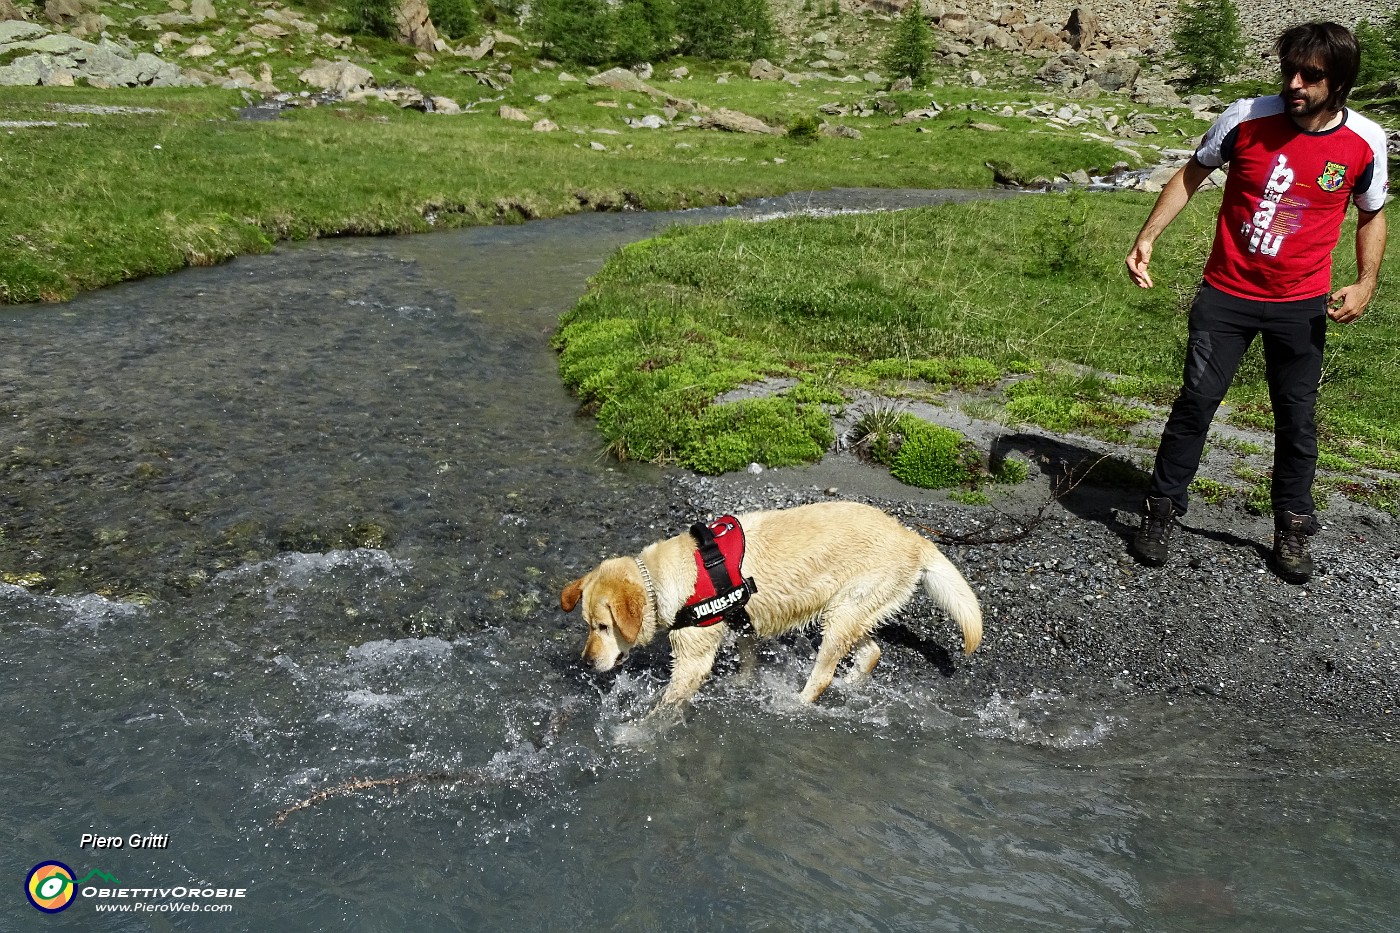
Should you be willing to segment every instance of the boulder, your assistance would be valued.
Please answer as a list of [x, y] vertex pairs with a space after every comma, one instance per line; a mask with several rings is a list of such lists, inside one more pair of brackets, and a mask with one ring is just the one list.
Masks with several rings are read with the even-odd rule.
[[51, 22], [60, 25], [66, 25], [76, 20], [84, 11], [79, 0], [47, 0], [44, 6], [45, 17]]
[[345, 96], [353, 91], [374, 85], [374, 75], [365, 68], [343, 59], [332, 63], [317, 58], [311, 67], [296, 74], [303, 82], [322, 90], [331, 91], [340, 96]]
[[400, 0], [396, 13], [397, 35], [399, 41], [425, 51], [432, 51], [440, 38], [431, 20], [428, 4], [423, 0]]
[[1124, 58], [1107, 62], [1102, 66], [1087, 73], [1086, 80], [1091, 80], [1104, 89], [1110, 91], [1126, 91], [1131, 89], [1141, 73], [1141, 67], [1138, 62]]
[[750, 78], [757, 80], [779, 81], [787, 77], [787, 72], [783, 69], [776, 66], [767, 60], [761, 58], [751, 63], [749, 74]]
[[502, 105], [499, 109], [498, 113], [501, 119], [514, 122], [533, 122], [533, 118], [526, 112], [517, 108], [507, 105]]
[[1079, 6], [1072, 11], [1064, 30], [1067, 35], [1070, 48], [1079, 52], [1085, 52], [1097, 41], [1100, 29], [1098, 17], [1093, 11]]
[[954, 36], [965, 36], [970, 34], [973, 27], [970, 15], [963, 11], [949, 11], [938, 18], [937, 23], [940, 29]]
[[819, 131], [822, 136], [832, 138], [841, 138], [857, 140], [862, 139], [862, 134], [855, 128], [837, 124], [823, 123], [820, 127]]
[[763, 134], [781, 136], [785, 134], [785, 129], [772, 127], [756, 117], [724, 108], [720, 108], [701, 115], [699, 126], [703, 129], [715, 129], [730, 132], [754, 134]]
[[1066, 88], [1074, 88], [1083, 83], [1089, 61], [1077, 52], [1068, 52], [1049, 60], [1036, 74], [1037, 79], [1048, 85]]
[[40, 24], [27, 22], [20, 19], [14, 19], [0, 22], [0, 51], [10, 45], [34, 40], [48, 34], [49, 30]]
[[1035, 22], [1017, 28], [1016, 32], [1021, 42], [1022, 48], [1027, 52], [1044, 51], [1060, 52], [1069, 48], [1058, 32], [1043, 22]]
[[492, 53], [497, 43], [493, 35], [487, 34], [476, 46], [464, 46], [456, 51], [456, 55], [475, 60], [479, 60]]
[[26, 14], [11, 0], [0, 0], [0, 22], [13, 21], [23, 21], [27, 19]]
[[617, 67], [594, 75], [586, 80], [587, 85], [593, 87], [602, 87], [615, 90], [638, 92], [657, 97], [661, 93], [649, 85], [628, 68]]

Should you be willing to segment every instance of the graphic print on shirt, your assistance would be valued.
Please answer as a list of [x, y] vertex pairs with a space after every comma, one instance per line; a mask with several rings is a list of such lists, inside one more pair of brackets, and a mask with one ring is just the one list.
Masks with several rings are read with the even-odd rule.
[[1317, 179], [1319, 185], [1324, 191], [1334, 192], [1340, 189], [1344, 183], [1347, 169], [1347, 165], [1327, 160], [1323, 173]]
[[1248, 253], [1274, 257], [1278, 255], [1286, 237], [1300, 228], [1303, 210], [1307, 207], [1308, 201], [1284, 197], [1294, 184], [1295, 174], [1285, 154], [1280, 153], [1276, 159], [1254, 213], [1249, 221], [1243, 223], [1241, 231]]

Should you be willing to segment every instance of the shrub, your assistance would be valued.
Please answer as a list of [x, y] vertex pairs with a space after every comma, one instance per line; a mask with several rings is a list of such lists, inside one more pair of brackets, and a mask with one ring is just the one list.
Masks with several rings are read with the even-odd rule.
[[1060, 216], [1044, 221], [1035, 232], [1042, 247], [1037, 258], [1044, 273], [1050, 275], [1082, 275], [1089, 272], [1095, 261], [1095, 246], [1088, 237], [1089, 207], [1086, 195], [1076, 189], [1064, 198], [1064, 211]]
[[772, 397], [711, 406], [702, 413], [680, 458], [680, 464], [703, 474], [716, 474], [743, 469], [750, 463], [757, 462], [771, 467], [788, 466], [820, 460], [834, 440], [829, 418], [819, 407], [797, 405], [788, 398]]
[[903, 441], [891, 464], [891, 474], [908, 485], [932, 489], [950, 488], [975, 481], [978, 458], [968, 441], [956, 431], [926, 422], [911, 415], [905, 415], [900, 422]]
[[1363, 20], [1356, 26], [1355, 33], [1360, 49], [1361, 57], [1357, 86], [1376, 84], [1400, 77], [1400, 9], [1391, 18], [1380, 26], [1374, 26], [1368, 21]]
[[544, 0], [536, 4], [532, 18], [532, 29], [541, 42], [543, 54], [564, 62], [593, 66], [606, 62], [612, 52], [611, 33], [613, 20], [606, 0]]
[[821, 122], [810, 115], [799, 115], [791, 120], [787, 126], [787, 138], [799, 144], [810, 145], [819, 139]]
[[623, 0], [614, 10], [613, 43], [612, 57], [623, 64], [630, 65], [651, 61], [670, 54], [676, 29], [675, 11], [672, 0]]
[[767, 0], [676, 0], [676, 25], [682, 37], [681, 52], [685, 54], [718, 59], [747, 58], [751, 59], [771, 54], [775, 31]]
[[922, 13], [921, 3], [911, 2], [900, 17], [891, 44], [886, 53], [884, 60], [884, 67], [897, 77], [909, 77], [919, 84], [923, 81], [929, 68], [932, 52], [931, 30]]
[[348, 21], [346, 30], [356, 34], [377, 36], [383, 38], [393, 38], [397, 30], [397, 3], [393, 0], [352, 0], [347, 7]]
[[460, 40], [473, 36], [478, 30], [480, 25], [478, 14], [470, 0], [430, 0], [429, 7], [431, 18], [438, 32], [450, 38]]
[[993, 476], [995, 482], [1006, 485], [1017, 485], [1029, 478], [1029, 467], [1026, 461], [1006, 456], [999, 464]]
[[1216, 83], [1233, 74], [1244, 58], [1245, 44], [1237, 8], [1233, 0], [1180, 0], [1175, 27], [1172, 34], [1172, 59], [1187, 71], [1187, 83], [1193, 85]]
[[907, 414], [898, 403], [878, 401], [859, 414], [847, 436], [854, 450], [860, 455], [885, 465], [890, 465], [902, 442], [901, 423]]

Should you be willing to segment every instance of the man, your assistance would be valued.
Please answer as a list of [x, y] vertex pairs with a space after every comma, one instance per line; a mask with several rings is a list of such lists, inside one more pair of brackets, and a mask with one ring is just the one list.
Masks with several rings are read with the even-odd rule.
[[[1190, 313], [1183, 385], [1162, 434], [1141, 526], [1133, 541], [1133, 554], [1147, 566], [1160, 566], [1167, 561], [1176, 518], [1187, 511], [1188, 487], [1197, 470], [1211, 422], [1251, 341], [1261, 334], [1276, 427], [1271, 495], [1276, 524], [1271, 565], [1289, 583], [1305, 583], [1314, 571], [1307, 538], [1317, 531], [1311, 489], [1318, 459], [1314, 413], [1320, 380], [1327, 319], [1344, 325], [1358, 319], [1374, 295], [1387, 235], [1383, 207], [1387, 186], [1386, 139], [1382, 128], [1344, 105], [1360, 66], [1358, 46], [1351, 32], [1336, 23], [1318, 22], [1288, 28], [1275, 44], [1283, 78], [1279, 95], [1237, 101], [1211, 126], [1191, 160], [1164, 188], [1126, 259], [1128, 274], [1139, 287], [1152, 288], [1148, 267], [1155, 241], [1215, 168], [1230, 164], [1211, 253]], [[1356, 282], [1332, 291], [1331, 257], [1349, 201], [1358, 207]]]

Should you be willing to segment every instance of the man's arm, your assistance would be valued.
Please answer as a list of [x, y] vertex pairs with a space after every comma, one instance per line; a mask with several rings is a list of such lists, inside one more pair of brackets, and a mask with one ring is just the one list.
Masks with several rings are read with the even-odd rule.
[[1128, 255], [1126, 261], [1129, 277], [1141, 288], [1151, 288], [1153, 283], [1148, 271], [1153, 245], [1158, 237], [1181, 211], [1200, 186], [1210, 175], [1213, 169], [1202, 164], [1193, 156], [1164, 187]]
[[1359, 212], [1356, 235], [1357, 281], [1332, 293], [1328, 313], [1330, 318], [1339, 323], [1349, 323], [1360, 317], [1373, 297], [1378, 284], [1379, 271], [1386, 245], [1387, 229], [1383, 208], [1372, 212]]

